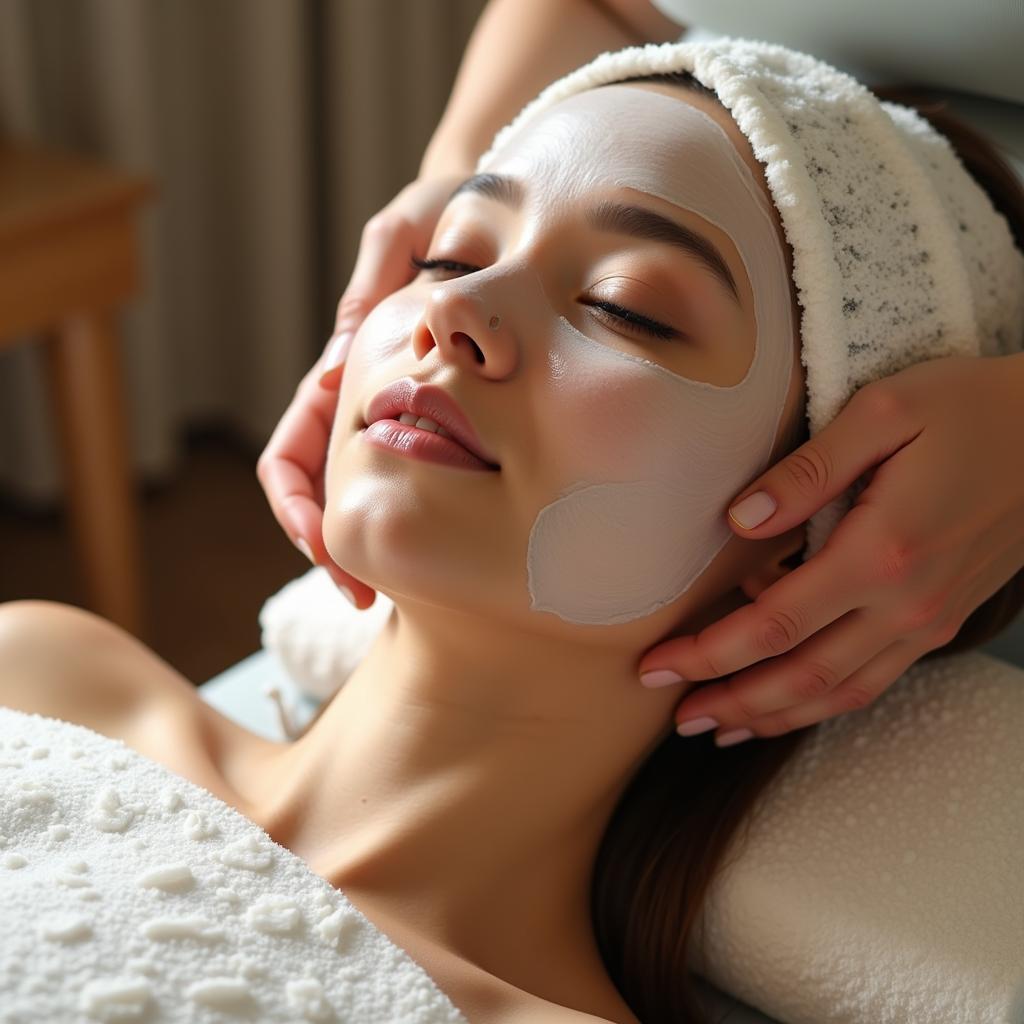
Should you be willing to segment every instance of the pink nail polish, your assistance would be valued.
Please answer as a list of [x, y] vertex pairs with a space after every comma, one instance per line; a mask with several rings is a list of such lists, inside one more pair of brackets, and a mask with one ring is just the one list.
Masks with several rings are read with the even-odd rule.
[[719, 726], [720, 724], [714, 717], [704, 716], [698, 718], [682, 722], [677, 727], [678, 734], [682, 736], [692, 736], [702, 733]]
[[671, 670], [664, 669], [660, 670], [653, 670], [645, 672], [640, 675], [640, 682], [646, 687], [653, 688], [671, 685], [683, 681], [682, 677], [677, 673]]
[[729, 509], [729, 516], [744, 529], [752, 529], [760, 525], [772, 515], [778, 506], [775, 501], [768, 493], [759, 491], [750, 495]]
[[322, 373], [325, 373], [337, 367], [347, 356], [347, 351], [353, 336], [351, 332], [344, 332], [336, 336], [328, 349], [324, 362]]
[[744, 741], [752, 737], [754, 734], [752, 730], [744, 728], [726, 732], [717, 737], [715, 741], [717, 746], [722, 747], [733, 745]]
[[353, 607], [358, 609], [357, 601], [351, 589], [342, 582], [342, 578], [337, 571], [328, 566], [328, 572], [332, 580], [346, 599], [350, 602]]

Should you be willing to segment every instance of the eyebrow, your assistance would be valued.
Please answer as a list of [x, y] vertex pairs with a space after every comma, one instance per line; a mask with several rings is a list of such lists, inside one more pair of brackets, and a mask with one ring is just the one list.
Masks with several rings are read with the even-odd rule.
[[[729, 292], [736, 304], [740, 305], [737, 285], [727, 263], [718, 248], [705, 236], [651, 210], [606, 200], [589, 209], [586, 215], [587, 224], [598, 230], [623, 234], [640, 239], [668, 244], [700, 262]], [[485, 173], [472, 176], [460, 184], [448, 198], [449, 203], [458, 195], [464, 193], [480, 194], [516, 209], [521, 207], [525, 199], [525, 191], [520, 181], [504, 175]]]

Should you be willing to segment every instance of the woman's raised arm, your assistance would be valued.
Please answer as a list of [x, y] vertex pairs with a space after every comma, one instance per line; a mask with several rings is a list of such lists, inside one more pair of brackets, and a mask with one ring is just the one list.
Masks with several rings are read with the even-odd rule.
[[605, 51], [639, 44], [669, 42], [679, 37], [683, 29], [660, 13], [648, 0], [491, 0], [484, 10], [467, 45], [447, 106], [423, 157], [420, 178], [459, 171], [469, 174], [499, 129], [509, 121], [546, 86]]

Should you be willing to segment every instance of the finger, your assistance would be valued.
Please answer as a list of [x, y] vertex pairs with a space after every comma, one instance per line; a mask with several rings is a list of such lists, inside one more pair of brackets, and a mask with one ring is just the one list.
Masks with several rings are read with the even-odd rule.
[[[768, 738], [811, 725], [851, 712], [866, 710], [915, 663], [928, 651], [919, 644], [908, 640], [900, 640], [887, 647], [831, 692], [818, 698], [751, 721], [747, 727], [759, 738]], [[716, 744], [719, 737], [732, 729], [725, 729], [716, 736]]]
[[[856, 556], [846, 554], [846, 549], [857, 550], [855, 537], [844, 545], [830, 544], [759, 594], [755, 601], [737, 609], [694, 634], [671, 638], [653, 648], [640, 660], [641, 679], [647, 672], [668, 670], [688, 681], [710, 679], [732, 674], [766, 658], [776, 657], [792, 649], [851, 610], [864, 604], [865, 588], [859, 585], [860, 574], [850, 563]], [[842, 587], [835, 586], [836, 579], [845, 581]]]
[[335, 391], [339, 389], [343, 375], [344, 367], [355, 331], [341, 334], [335, 333], [329, 338], [318, 363], [318, 383], [321, 388], [330, 391]]
[[338, 392], [327, 392], [315, 387], [315, 366], [301, 381], [291, 402], [275, 428], [257, 464], [257, 473], [273, 512], [282, 528], [295, 541], [295, 529], [282, 514], [282, 502], [296, 493], [305, 496], [315, 496], [314, 481], [323, 475], [329, 439], [338, 402]]
[[417, 234], [417, 227], [405, 218], [382, 211], [364, 226], [354, 271], [337, 308], [334, 336], [328, 346], [320, 376], [320, 387], [336, 387], [353, 337], [367, 315], [381, 300], [409, 283], [417, 272], [408, 260]]
[[[303, 378], [290, 405], [279, 422], [257, 464], [257, 474], [275, 517], [286, 534], [301, 551], [303, 543], [315, 565], [334, 565], [322, 540], [323, 502], [323, 473], [338, 394], [317, 389], [314, 378], [315, 367]], [[348, 574], [343, 575], [357, 607], [364, 608], [373, 603], [376, 592]]]
[[816, 700], [832, 691], [894, 641], [891, 631], [880, 629], [879, 617], [862, 608], [849, 613], [784, 656], [770, 660], [722, 681], [703, 686], [689, 692], [676, 709], [675, 717], [678, 724], [705, 718], [713, 718], [724, 727], [745, 727], [764, 716]]
[[359, 609], [369, 607], [375, 599], [375, 591], [336, 565], [326, 549], [322, 536], [323, 508], [313, 500], [310, 482], [304, 469], [284, 458], [280, 458], [271, 463], [265, 471], [265, 486], [278, 494], [275, 514], [279, 522], [301, 551], [304, 544], [309, 550], [304, 552], [313, 564], [325, 566], [335, 583], [348, 589], [352, 603]]
[[817, 434], [771, 467], [740, 493], [725, 517], [731, 529], [740, 536], [758, 538], [774, 536], [806, 520], [879, 463], [908, 443], [921, 432], [922, 427], [884, 386], [884, 381], [873, 381], [856, 392], [836, 418]]

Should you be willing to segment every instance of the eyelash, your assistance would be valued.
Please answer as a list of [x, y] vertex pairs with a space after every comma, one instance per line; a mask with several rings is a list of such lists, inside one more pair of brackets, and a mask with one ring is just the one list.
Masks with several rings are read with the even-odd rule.
[[[584, 304], [591, 306], [643, 333], [662, 339], [681, 337], [680, 332], [671, 327], [636, 313], [624, 307], [605, 301], [595, 301]], [[421, 259], [412, 254], [410, 260], [413, 267], [419, 270], [431, 270], [438, 269], [454, 272], [461, 270], [471, 273], [480, 268], [455, 261], [437, 258]]]

